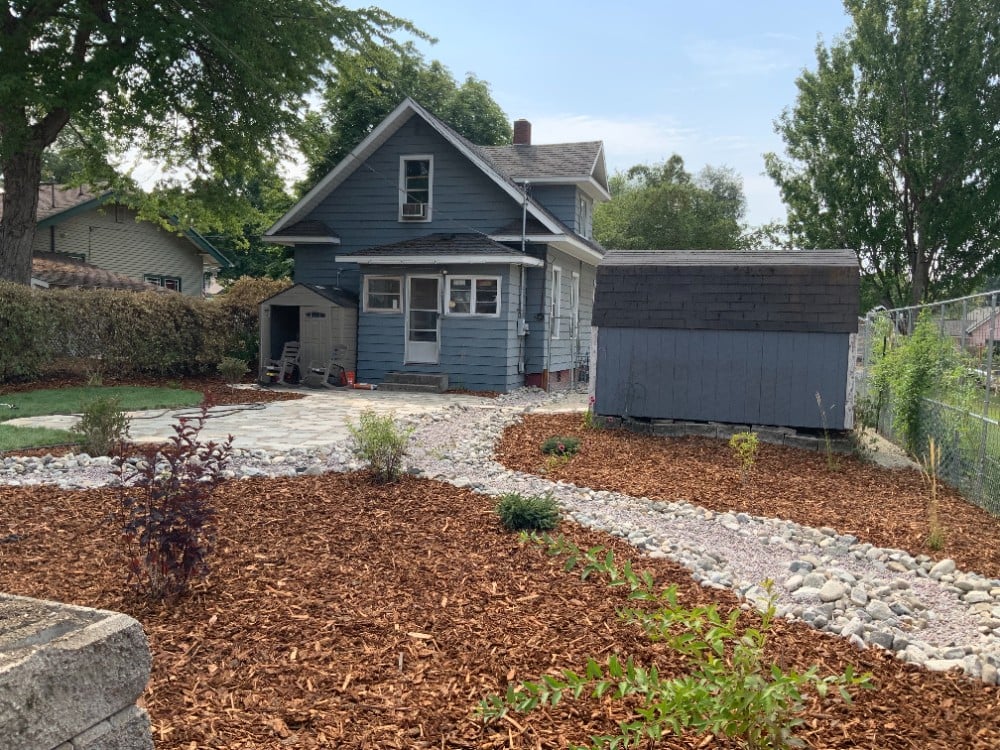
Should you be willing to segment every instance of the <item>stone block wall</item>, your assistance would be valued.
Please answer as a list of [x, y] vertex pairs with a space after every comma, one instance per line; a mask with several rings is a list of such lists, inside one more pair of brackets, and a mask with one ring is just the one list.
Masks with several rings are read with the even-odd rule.
[[118, 613], [0, 594], [0, 743], [5, 750], [144, 750], [153, 748], [148, 714], [136, 705], [149, 679], [151, 659], [146, 637], [138, 621]]

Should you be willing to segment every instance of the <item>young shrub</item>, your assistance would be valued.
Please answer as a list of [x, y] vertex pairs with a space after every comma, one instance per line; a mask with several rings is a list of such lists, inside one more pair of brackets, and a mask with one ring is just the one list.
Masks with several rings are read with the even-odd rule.
[[391, 415], [379, 415], [373, 411], [367, 410], [360, 415], [358, 427], [348, 424], [348, 429], [351, 436], [353, 453], [364, 461], [373, 473], [376, 483], [386, 483], [395, 481], [401, 476], [403, 459], [407, 453], [408, 445], [413, 429], [400, 427]]
[[588, 407], [583, 416], [582, 421], [582, 426], [586, 429], [592, 429], [596, 430], [601, 428], [601, 421], [595, 413], [594, 410], [596, 399], [594, 396], [590, 396], [588, 402]]
[[233, 357], [224, 357], [218, 365], [217, 370], [227, 384], [238, 384], [249, 369], [245, 360]]
[[154, 600], [179, 596], [187, 591], [192, 581], [206, 577], [209, 572], [208, 558], [214, 541], [216, 512], [211, 499], [214, 488], [223, 480], [222, 473], [231, 453], [232, 435], [223, 443], [201, 442], [200, 433], [207, 418], [207, 407], [203, 406], [199, 417], [184, 417], [173, 427], [175, 434], [165, 445], [146, 447], [135, 464], [119, 459], [118, 470], [120, 485], [114, 522], [120, 531], [127, 568], [127, 582], [141, 596]]
[[741, 469], [741, 479], [745, 482], [754, 467], [759, 446], [759, 440], [757, 434], [753, 432], [745, 431], [733, 434], [729, 441], [729, 445]]
[[580, 440], [577, 438], [569, 436], [553, 436], [544, 441], [541, 448], [543, 454], [561, 457], [568, 457], [574, 455], [579, 452]]
[[645, 740], [657, 741], [667, 734], [683, 735], [687, 732], [738, 739], [751, 748], [772, 749], [804, 744], [793, 735], [810, 690], [823, 700], [832, 688], [838, 690], [844, 701], [850, 702], [849, 686], [871, 687], [869, 675], [856, 676], [849, 666], [844, 673], [820, 677], [816, 665], [801, 673], [781, 668], [766, 657], [765, 647], [775, 614], [774, 596], [770, 591], [759, 627], [740, 627], [741, 610], [736, 609], [724, 619], [716, 605], [688, 608], [679, 605], [675, 586], [656, 592], [650, 573], [634, 571], [629, 561], [619, 568], [612, 553], [598, 547], [584, 551], [561, 537], [523, 535], [546, 548], [549, 554], [566, 556], [565, 570], [580, 567], [583, 579], [595, 574], [605, 578], [609, 587], [627, 587], [630, 599], [642, 604], [618, 611], [623, 622], [639, 625], [652, 641], [663, 643], [689, 660], [690, 673], [672, 678], [662, 677], [654, 664], [646, 668], [629, 657], [612, 654], [601, 661], [590, 657], [581, 673], [568, 669], [546, 673], [540, 680], [508, 685], [505, 695], [490, 695], [479, 704], [478, 712], [487, 722], [504, 717], [510, 711], [525, 712], [587, 694], [595, 698], [620, 702], [632, 715], [620, 723], [618, 735], [592, 737], [589, 748], [646, 746]]
[[928, 519], [929, 533], [927, 539], [927, 545], [933, 550], [938, 551], [944, 546], [945, 536], [939, 513], [939, 494], [941, 459], [941, 450], [932, 436], [929, 440], [928, 452], [921, 462], [921, 472], [929, 490], [928, 505]]
[[120, 406], [120, 401], [116, 398], [99, 398], [90, 402], [83, 407], [81, 419], [71, 428], [72, 432], [80, 435], [83, 450], [91, 456], [106, 456], [118, 450], [128, 435], [129, 419]]
[[510, 531], [533, 530], [545, 531], [554, 529], [558, 525], [560, 518], [559, 508], [555, 500], [550, 496], [523, 496], [517, 493], [509, 493], [501, 496], [496, 506], [496, 511], [504, 527]]

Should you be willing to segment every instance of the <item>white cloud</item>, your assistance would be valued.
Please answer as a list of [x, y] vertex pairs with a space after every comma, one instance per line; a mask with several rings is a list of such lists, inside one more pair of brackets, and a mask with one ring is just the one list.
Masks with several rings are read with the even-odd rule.
[[744, 78], [767, 75], [776, 72], [795, 68], [795, 62], [781, 50], [775, 47], [758, 47], [734, 44], [720, 40], [702, 39], [685, 45], [684, 50], [686, 56], [705, 76], [716, 79]]

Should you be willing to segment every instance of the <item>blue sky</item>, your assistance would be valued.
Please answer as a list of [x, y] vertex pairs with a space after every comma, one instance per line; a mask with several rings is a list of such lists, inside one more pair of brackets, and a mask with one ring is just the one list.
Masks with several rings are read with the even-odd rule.
[[[829, 44], [850, 25], [840, 0], [760, 0], [628, 2], [481, 0], [433, 0], [417, 3], [401, 0], [377, 0], [378, 7], [409, 20], [439, 40], [435, 45], [417, 43], [428, 59], [439, 59], [459, 80], [470, 72], [490, 83], [494, 98], [509, 116], [532, 121], [534, 143], [603, 139], [609, 170], [624, 169], [636, 163], [661, 161], [676, 151], [692, 172], [707, 164], [730, 166], [742, 175], [748, 200], [748, 220], [752, 225], [785, 217], [777, 189], [763, 173], [763, 152], [782, 151], [782, 141], [773, 131], [773, 120], [795, 101], [795, 78], [805, 68], [815, 68], [815, 48], [818, 38]], [[349, 8], [371, 3], [345, 2]]]

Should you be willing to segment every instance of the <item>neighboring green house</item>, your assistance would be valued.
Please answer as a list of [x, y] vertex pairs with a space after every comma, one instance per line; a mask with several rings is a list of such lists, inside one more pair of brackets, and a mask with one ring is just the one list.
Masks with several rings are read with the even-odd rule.
[[[516, 121], [512, 146], [483, 147], [472, 144], [414, 101], [406, 99], [264, 235], [264, 240], [294, 248], [294, 280], [304, 288], [320, 289], [312, 303], [271, 307], [264, 357], [277, 358], [284, 341], [297, 340], [305, 347], [313, 326], [307, 314], [335, 289], [357, 297], [357, 379], [382, 384], [396, 373], [448, 379], [451, 385], [477, 390], [508, 391], [526, 384], [553, 388], [568, 387], [586, 364], [590, 349], [591, 311], [596, 267], [605, 252], [592, 238], [593, 204], [609, 198], [602, 142], [532, 145], [528, 121]], [[339, 342], [332, 337], [325, 340], [327, 358]]]
[[[33, 246], [34, 265], [40, 267], [38, 261], [61, 257], [82, 262], [89, 268], [95, 267], [114, 274], [191, 296], [203, 296], [207, 282], [221, 268], [231, 265], [230, 261], [201, 235], [190, 228], [177, 235], [151, 222], [139, 220], [135, 211], [115, 201], [111, 191], [93, 192], [85, 188], [67, 188], [49, 184], [40, 186], [37, 229]], [[94, 273], [82, 275], [80, 283], [72, 283], [72, 277], [63, 275], [68, 281], [60, 286], [87, 286]]]

